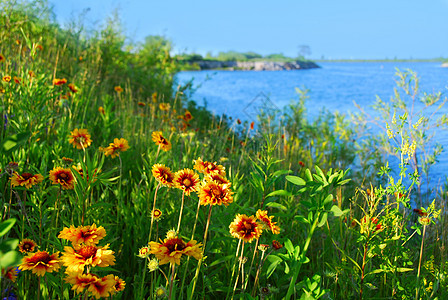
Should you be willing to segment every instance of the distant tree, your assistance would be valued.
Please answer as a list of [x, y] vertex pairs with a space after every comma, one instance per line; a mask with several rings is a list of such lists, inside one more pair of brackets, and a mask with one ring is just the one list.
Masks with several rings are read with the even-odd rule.
[[270, 54], [266, 56], [265, 57], [269, 59], [275, 59], [284, 60], [289, 58], [287, 57], [282, 53], [273, 53], [275, 54]]
[[260, 54], [250, 51], [242, 54], [245, 55], [246, 59], [250, 60], [251, 59], [261, 58], [264, 57]]
[[305, 57], [311, 55], [311, 50], [310, 46], [306, 45], [299, 45], [298, 48], [299, 48], [299, 52], [298, 53], [299, 59], [305, 59]]

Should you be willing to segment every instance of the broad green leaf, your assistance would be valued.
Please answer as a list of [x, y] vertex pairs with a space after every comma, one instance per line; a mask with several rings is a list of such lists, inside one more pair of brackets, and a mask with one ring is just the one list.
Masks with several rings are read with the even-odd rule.
[[301, 177], [289, 175], [285, 177], [286, 179], [287, 180], [292, 183], [296, 185], [297, 185], [301, 186], [306, 185], [305, 179], [304, 181]]
[[300, 215], [297, 215], [293, 218], [302, 223], [309, 224], [309, 222], [304, 216]]
[[306, 169], [305, 172], [306, 177], [308, 181], [313, 181], [313, 177], [309, 169]]
[[[281, 261], [282, 260], [275, 260], [277, 261], [273, 261], [268, 267], [266, 273], [268, 279], [273, 273]], [[270, 257], [269, 255], [268, 258]]]
[[8, 136], [4, 141], [2, 147], [5, 152], [8, 152], [14, 150], [14, 149], [27, 141], [30, 135], [29, 133], [19, 133], [21, 134], [16, 134]]
[[328, 213], [326, 212], [324, 213], [323, 214], [321, 220], [318, 224], [318, 227], [322, 227], [326, 222], [327, 221]]
[[324, 202], [324, 206], [327, 204], [332, 202], [334, 198], [332, 194], [330, 194], [325, 198]]
[[0, 264], [1, 268], [6, 269], [7, 267], [16, 266], [21, 263], [22, 259], [22, 255], [19, 252], [15, 251], [9, 251], [0, 257]]
[[291, 241], [291, 240], [288, 239], [285, 243], [284, 245], [286, 250], [287, 250], [289, 254], [293, 255], [294, 251], [294, 247]]
[[339, 217], [343, 215], [344, 215], [344, 213], [337, 205], [333, 205], [331, 209], [331, 210], [333, 213], [335, 217]]
[[287, 210], [287, 207], [281, 204], [274, 202], [270, 202], [266, 204], [267, 207], [271, 207], [276, 208], [283, 210]]
[[397, 268], [396, 271], [399, 272], [407, 272], [412, 271], [415, 269], [411, 268]]
[[0, 237], [5, 235], [6, 233], [10, 231], [10, 230], [16, 222], [16, 220], [15, 218], [11, 218], [7, 220], [0, 223]]
[[266, 198], [274, 196], [291, 196], [292, 194], [291, 192], [284, 190], [277, 190], [272, 192], [267, 195], [266, 194]]

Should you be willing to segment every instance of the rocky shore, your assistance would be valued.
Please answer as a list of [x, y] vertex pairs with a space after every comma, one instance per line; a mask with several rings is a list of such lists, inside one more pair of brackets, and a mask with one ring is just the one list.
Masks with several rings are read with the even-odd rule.
[[308, 69], [316, 68], [320, 68], [320, 66], [313, 62], [309, 61], [282, 62], [260, 61], [223, 61], [201, 60], [193, 63], [198, 65], [201, 70], [210, 70], [214, 69], [231, 70], [263, 71], [295, 70]]

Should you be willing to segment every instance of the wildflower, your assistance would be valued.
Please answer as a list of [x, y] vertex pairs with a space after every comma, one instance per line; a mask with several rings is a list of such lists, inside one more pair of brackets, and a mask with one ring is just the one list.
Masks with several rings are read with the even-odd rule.
[[275, 217], [273, 216], [268, 217], [267, 212], [259, 209], [256, 213], [256, 217], [261, 221], [262, 221], [265, 226], [266, 229], [270, 229], [271, 230], [273, 234], [279, 234], [280, 232], [280, 228], [278, 225], [274, 225], [277, 223], [272, 221], [272, 219]]
[[0, 63], [4, 62], [6, 59], [4, 55], [0, 53]]
[[67, 165], [68, 165], [72, 164], [74, 160], [70, 158], [62, 157], [62, 161]]
[[261, 244], [258, 246], [258, 250], [263, 251], [261, 252], [265, 252], [268, 248], [269, 250], [270, 245], [266, 244]]
[[173, 181], [174, 179], [174, 175], [171, 171], [170, 168], [162, 164], [155, 164], [152, 168], [152, 173], [156, 180], [161, 184], [168, 187], [173, 187], [174, 185]]
[[14, 76], [13, 79], [16, 84], [20, 84], [22, 80], [21, 78]]
[[49, 177], [52, 182], [52, 184], [60, 184], [63, 190], [74, 189], [75, 180], [74, 176], [69, 168], [65, 168], [57, 167], [55, 168], [49, 172], [50, 176]]
[[168, 140], [164, 138], [161, 131], [156, 131], [152, 133], [152, 139], [162, 150], [167, 151], [171, 149], [171, 144]]
[[14, 282], [16, 281], [18, 272], [17, 267], [9, 267], [5, 269], [2, 268], [1, 273], [2, 273], [2, 277], [5, 278], [9, 279], [10, 281]]
[[197, 259], [197, 260], [201, 259], [202, 255], [201, 243], [198, 244], [194, 239], [186, 243], [179, 237], [174, 237], [172, 238], [166, 238], [163, 242], [159, 243], [155, 242], [149, 242], [150, 248], [151, 248], [150, 253], [154, 254], [159, 260], [159, 264], [162, 265], [167, 263], [180, 265], [180, 260], [183, 255], [191, 256]]
[[152, 217], [155, 221], [159, 221], [162, 217], [162, 211], [159, 209], [154, 209], [152, 212]]
[[109, 245], [102, 247], [83, 245], [73, 245], [73, 247], [66, 246], [62, 255], [62, 260], [63, 264], [67, 267], [66, 272], [83, 272], [85, 266], [93, 266], [106, 267], [111, 265], [115, 265], [114, 251], [108, 249]]
[[419, 216], [423, 216], [424, 217], [428, 215], [426, 211], [425, 213], [422, 209], [414, 209], [413, 211], [419, 215]]
[[123, 291], [125, 288], [126, 282], [122, 279], [117, 276], [114, 276], [115, 284], [113, 287], [112, 291], [115, 293], [117, 293]]
[[230, 232], [233, 237], [243, 240], [245, 242], [251, 243], [253, 239], [258, 239], [262, 232], [262, 228], [261, 224], [257, 223], [255, 216], [248, 216], [244, 214], [238, 214], [235, 218], [233, 222], [229, 226]]
[[70, 90], [74, 93], [77, 93], [78, 92], [78, 88], [72, 83], [71, 82], [68, 86]]
[[76, 291], [76, 293], [81, 293], [93, 283], [99, 279], [96, 275], [92, 274], [74, 273], [68, 273], [66, 278], [65, 279], [66, 282], [72, 284], [72, 290]]
[[221, 165], [217, 165], [216, 162], [212, 163], [207, 161], [201, 161], [203, 160], [199, 157], [197, 160], [193, 160], [194, 164], [194, 169], [203, 174], [210, 175], [214, 175], [214, 174], [218, 175], [225, 176], [225, 167]]
[[71, 144], [78, 149], [84, 149], [90, 146], [92, 142], [91, 137], [91, 135], [89, 134], [87, 129], [78, 129], [76, 128], [72, 131], [71, 132], [69, 142]]
[[240, 119], [238, 117], [237, 122], [239, 126], [241, 123], [242, 123]]
[[123, 152], [127, 151], [130, 148], [127, 140], [123, 138], [117, 139], [119, 138], [115, 138], [113, 143], [109, 143], [111, 144], [106, 148], [105, 148], [104, 152], [106, 156], [110, 155], [113, 158], [117, 157], [119, 155], [118, 151]]
[[20, 175], [16, 172], [15, 171], [11, 179], [11, 186], [15, 187], [20, 186], [24, 186], [28, 189], [29, 189], [33, 186], [43, 181], [44, 177], [40, 174], [32, 174], [27, 172], [23, 173]]
[[30, 70], [29, 72], [28, 70], [28, 75], [31, 77], [35, 77], [35, 73], [34, 72]]
[[155, 103], [157, 102], [157, 92], [154, 92], [152, 95], [152, 102]]
[[167, 111], [170, 110], [171, 107], [169, 103], [159, 103], [159, 109], [163, 111]]
[[283, 246], [280, 242], [276, 241], [278, 240], [273, 240], [272, 243], [272, 245], [275, 250], [278, 250], [284, 247]]
[[42, 51], [43, 50], [43, 46], [39, 44], [35, 47], [39, 50]]
[[430, 225], [431, 221], [431, 218], [425, 217], [420, 216], [418, 219], [418, 221], [421, 225], [425, 226]]
[[233, 193], [230, 189], [230, 184], [219, 184], [213, 180], [202, 185], [199, 190], [198, 194], [201, 205], [223, 205], [227, 206], [233, 202]]
[[167, 290], [162, 286], [160, 286], [155, 289], [155, 294], [154, 294], [156, 299], [168, 298], [167, 297]]
[[34, 252], [35, 248], [37, 245], [33, 240], [25, 238], [20, 242], [18, 246], [21, 253], [27, 253]]
[[208, 175], [204, 178], [206, 182], [210, 182], [212, 181], [217, 183], [221, 185], [230, 185], [230, 181], [228, 180], [223, 176], [216, 174], [211, 174], [213, 175]]
[[299, 166], [303, 168], [305, 165], [305, 163], [301, 161], [300, 160], [298, 164], [301, 165]]
[[69, 228], [66, 227], [59, 233], [58, 238], [69, 240], [75, 246], [82, 244], [89, 245], [87, 246], [99, 244], [97, 243], [106, 236], [106, 231], [103, 226], [97, 227], [95, 223], [91, 225], [75, 227], [72, 224]]
[[115, 86], [114, 89], [117, 93], [119, 93], [123, 92], [123, 88], [122, 88], [119, 86]]
[[65, 78], [60, 79], [56, 78], [54, 79], [53, 80], [53, 85], [56, 86], [60, 86], [68, 82], [67, 81]]
[[190, 195], [191, 192], [196, 192], [199, 188], [199, 184], [200, 182], [198, 174], [196, 174], [193, 170], [186, 168], [184, 169], [179, 171], [175, 173], [173, 182], [174, 182], [175, 187], [180, 189], [184, 191], [186, 195]]
[[139, 254], [137, 256], [141, 258], [147, 258], [149, 256], [150, 252], [150, 248], [148, 246], [144, 246], [139, 249]]
[[144, 102], [138, 102], [138, 106], [143, 107], [146, 105]]
[[254, 122], [252, 121], [250, 125], [250, 129], [253, 130], [254, 128]]
[[177, 231], [173, 229], [169, 230], [168, 230], [166, 234], [166, 238], [169, 239], [176, 238], [177, 236]]
[[2, 76], [4, 77], [2, 78], [5, 83], [6, 81], [8, 84], [11, 80], [11, 76], [7, 75], [4, 75], [6, 76]]
[[103, 107], [101, 105], [98, 109], [99, 112], [103, 115], [105, 115], [105, 111]]
[[57, 252], [51, 255], [46, 251], [39, 251], [35, 253], [31, 253], [24, 257], [20, 266], [19, 267], [20, 270], [30, 270], [39, 276], [43, 276], [46, 272], [50, 273], [56, 271], [60, 268], [60, 262], [58, 258], [60, 252]]
[[96, 299], [109, 297], [110, 294], [113, 293], [113, 289], [115, 285], [115, 282], [114, 275], [111, 274], [97, 279], [97, 280], [93, 282], [89, 285], [88, 290]]
[[192, 113], [191, 115], [190, 111], [186, 110], [185, 114], [184, 115], [183, 119], [187, 122], [191, 121], [193, 118]]
[[157, 258], [154, 258], [150, 260], [149, 261], [147, 265], [147, 269], [148, 267], [149, 272], [152, 272], [158, 269], [159, 267], [159, 262]]
[[[6, 91], [3, 87], [0, 87], [0, 94], [4, 94]], [[5, 125], [6, 127], [6, 124]]]

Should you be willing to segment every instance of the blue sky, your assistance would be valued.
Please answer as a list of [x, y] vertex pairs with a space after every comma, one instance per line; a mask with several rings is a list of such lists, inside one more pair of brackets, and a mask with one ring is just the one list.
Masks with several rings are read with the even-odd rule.
[[137, 0], [50, 0], [59, 22], [64, 25], [85, 9], [90, 8], [86, 16], [88, 26], [102, 25], [107, 17], [117, 8], [126, 34], [133, 42], [142, 41], [146, 35], [164, 35], [173, 41], [175, 52], [196, 52], [204, 55], [209, 51], [216, 55], [219, 51], [235, 50], [243, 52], [254, 51], [262, 54], [281, 53], [290, 56], [297, 56], [300, 45], [308, 45], [311, 50], [310, 58], [318, 59], [322, 57], [331, 59], [350, 58], [358, 59], [405, 58], [421, 58], [448, 57], [448, 0], [315, 0], [241, 1], [229, 0], [225, 1], [195, 0], [185, 1]]

